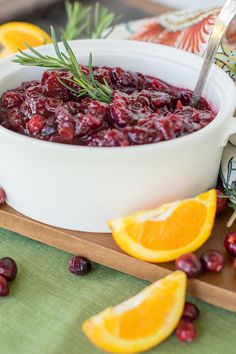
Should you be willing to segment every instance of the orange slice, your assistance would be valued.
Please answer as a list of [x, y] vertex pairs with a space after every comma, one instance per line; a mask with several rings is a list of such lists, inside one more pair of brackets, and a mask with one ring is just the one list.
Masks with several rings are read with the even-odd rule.
[[115, 241], [120, 247], [124, 251], [133, 256], [142, 260], [153, 262], [165, 262], [174, 260], [183, 254], [195, 251], [203, 245], [209, 237], [213, 228], [216, 209], [216, 190], [211, 190], [194, 198], [175, 202], [170, 204], [166, 204], [156, 209], [138, 212], [126, 217], [112, 220], [108, 223]]
[[110, 353], [138, 353], [149, 349], [157, 345], [168, 337], [173, 331], [177, 325], [182, 314], [185, 301], [186, 285], [186, 276], [182, 271], [177, 271], [144, 289], [141, 293], [113, 308], [109, 308], [86, 321], [83, 325], [83, 329], [88, 338], [98, 347]]
[[47, 33], [37, 26], [29, 23], [19, 22], [11, 22], [0, 25], [0, 58], [16, 53], [19, 49], [23, 50], [27, 48], [24, 43], [27, 43], [33, 47], [39, 46], [44, 44], [51, 43], [51, 37]]

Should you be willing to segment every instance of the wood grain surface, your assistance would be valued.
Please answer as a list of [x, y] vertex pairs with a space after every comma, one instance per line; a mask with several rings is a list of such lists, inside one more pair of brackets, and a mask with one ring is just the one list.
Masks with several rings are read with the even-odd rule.
[[[74, 254], [82, 255], [98, 263], [139, 278], [153, 282], [170, 273], [174, 268], [173, 263], [161, 264], [157, 265], [144, 262], [127, 255], [120, 250], [113, 240], [110, 234], [85, 233], [77, 231], [71, 231], [54, 227], [37, 222], [22, 215], [6, 205], [0, 209], [0, 226], [7, 229], [43, 243], [65, 251]], [[216, 305], [231, 311], [236, 312], [236, 274], [232, 267], [232, 259], [226, 253], [223, 246], [224, 235], [230, 231], [225, 225], [230, 215], [231, 209], [222, 217], [217, 218], [213, 232], [211, 237], [205, 245], [198, 251], [199, 255], [204, 249], [215, 249], [220, 250], [225, 254], [226, 260], [226, 265], [221, 274], [204, 274], [198, 279], [188, 280], [188, 293], [214, 305]], [[235, 230], [235, 225], [231, 230]]]
[[0, 22], [2, 22], [11, 17], [11, 18], [15, 16], [17, 17], [22, 15], [31, 13], [40, 8], [42, 8], [48, 5], [58, 2], [58, 0], [0, 0]]

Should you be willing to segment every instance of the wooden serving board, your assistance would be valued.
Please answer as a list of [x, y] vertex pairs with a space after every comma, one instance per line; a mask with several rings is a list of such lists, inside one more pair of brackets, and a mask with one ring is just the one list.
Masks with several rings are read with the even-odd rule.
[[[43, 243], [65, 251], [74, 254], [82, 255], [98, 263], [139, 278], [153, 282], [160, 278], [166, 276], [169, 272], [175, 268], [173, 262], [159, 265], [147, 263], [134, 258], [123, 253], [115, 243], [110, 234], [86, 233], [68, 230], [49, 226], [32, 220], [22, 215], [5, 204], [0, 210], [0, 227], [19, 233], [25, 236]], [[225, 225], [232, 212], [230, 209], [225, 215], [216, 219], [215, 227], [211, 237], [208, 241], [198, 252], [199, 254], [204, 250], [213, 248], [222, 251], [225, 255], [226, 261], [226, 265], [221, 274], [204, 274], [198, 279], [193, 279], [188, 281], [188, 293], [214, 305], [216, 305], [231, 311], [236, 312], [236, 272], [232, 267], [232, 258], [226, 254], [223, 246], [224, 236], [226, 233], [234, 230], [227, 229]]]

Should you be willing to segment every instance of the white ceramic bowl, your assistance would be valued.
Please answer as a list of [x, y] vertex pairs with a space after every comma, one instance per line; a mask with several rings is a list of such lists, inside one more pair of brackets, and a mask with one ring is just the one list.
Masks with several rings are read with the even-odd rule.
[[[95, 232], [108, 232], [106, 221], [111, 218], [121, 216], [139, 209], [157, 206], [161, 203], [192, 196], [215, 186], [221, 159], [223, 148], [231, 134], [236, 132], [236, 120], [232, 119], [236, 104], [236, 89], [232, 81], [221, 69], [213, 67], [204, 95], [218, 113], [217, 117], [210, 125], [195, 133], [170, 141], [155, 144], [122, 148], [98, 148], [74, 146], [41, 141], [21, 135], [0, 127], [0, 184], [6, 191], [8, 204], [20, 212], [36, 220], [60, 227], [77, 230]], [[155, 76], [179, 87], [193, 89], [203, 60], [196, 56], [180, 50], [159, 45], [140, 42], [99, 40], [71, 41], [72, 48], [78, 55], [80, 63], [87, 64], [88, 54], [92, 51], [95, 65], [117, 66]], [[8, 89], [16, 87], [23, 81], [39, 78], [43, 70], [39, 68], [25, 67], [12, 63], [10, 58], [0, 62], [0, 95]], [[53, 54], [52, 45], [40, 48], [41, 53]]]

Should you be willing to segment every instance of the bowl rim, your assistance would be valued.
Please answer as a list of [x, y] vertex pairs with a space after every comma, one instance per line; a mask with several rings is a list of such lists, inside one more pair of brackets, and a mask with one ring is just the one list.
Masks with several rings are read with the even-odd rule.
[[[158, 149], [164, 148], [168, 146], [179, 144], [192, 140], [192, 141], [197, 140], [200, 136], [208, 133], [212, 129], [221, 123], [222, 107], [221, 107], [214, 120], [205, 127], [195, 132], [177, 138], [156, 143], [121, 147], [94, 147], [77, 145], [60, 143], [46, 141], [23, 135], [0, 126], [0, 133], [23, 142], [46, 148], [66, 151], [96, 153], [106, 153], [111, 154], [125, 152], [137, 152], [141, 150]], [[172, 62], [181, 63], [180, 57], [177, 61], [176, 54], [189, 60], [183, 65], [194, 71], [199, 72], [198, 66], [203, 63], [203, 58], [196, 55], [180, 49], [164, 45], [154, 43], [130, 40], [98, 39], [81, 39], [69, 41], [69, 42], [72, 47], [77, 44], [95, 46], [107, 45], [107, 49], [111, 49], [110, 45], [116, 43], [115, 49], [119, 45], [123, 47], [135, 49], [145, 47], [145, 55], [150, 54], [147, 49], [156, 51], [160, 57], [164, 57], [170, 54], [172, 55], [168, 59]], [[6, 58], [0, 59], [0, 86], [1, 84], [1, 80], [5, 79], [14, 72], [27, 67], [11, 62], [16, 54], [14, 54]], [[215, 75], [219, 76], [218, 81], [224, 80], [227, 81], [227, 85], [231, 86], [232, 90], [231, 96], [234, 96], [235, 100], [230, 101], [235, 102], [234, 109], [236, 108], [236, 87], [233, 82], [233, 81], [224, 71], [214, 64], [211, 76]], [[7, 73], [1, 77], [1, 72], [5, 66], [12, 65], [15, 70]], [[42, 52], [46, 51], [54, 45], [48, 44], [36, 48]], [[225, 107], [225, 115], [230, 115], [234, 108], [229, 107]], [[59, 42], [59, 46], [62, 46], [62, 42]], [[88, 48], [88, 55], [90, 50]]]

